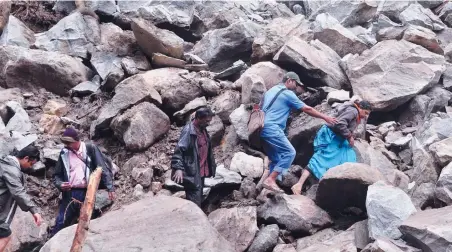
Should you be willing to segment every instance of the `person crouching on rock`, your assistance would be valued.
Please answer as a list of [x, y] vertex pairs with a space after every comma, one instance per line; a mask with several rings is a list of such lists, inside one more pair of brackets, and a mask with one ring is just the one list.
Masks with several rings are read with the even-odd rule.
[[19, 151], [15, 156], [5, 156], [0, 159], [0, 252], [3, 252], [11, 238], [11, 233], [10, 226], [18, 205], [25, 212], [30, 211], [37, 226], [40, 226], [42, 222], [42, 218], [37, 207], [33, 202], [30, 196], [26, 192], [24, 185], [25, 181], [22, 170], [30, 169], [40, 158], [40, 151], [35, 147], [30, 145]]
[[353, 133], [361, 121], [361, 120], [367, 118], [371, 111], [371, 106], [369, 102], [365, 101], [358, 102], [347, 102], [341, 105], [338, 109], [337, 123], [333, 125], [329, 124], [323, 125], [317, 133], [314, 142], [314, 155], [310, 160], [306, 169], [303, 170], [301, 177], [298, 182], [291, 188], [294, 194], [300, 195], [304, 183], [308, 177], [312, 174], [318, 179], [321, 179], [325, 172], [329, 169], [347, 162], [357, 162], [356, 154], [352, 147], [354, 146], [354, 140]]
[[183, 128], [178, 142], [171, 160], [171, 167], [173, 171], [173, 178], [174, 182], [182, 184], [186, 193], [186, 199], [191, 201], [201, 207], [203, 195], [204, 179], [207, 177], [215, 177], [216, 165], [212, 149], [211, 141], [206, 129], [215, 114], [207, 107], [202, 107], [195, 112], [195, 118], [191, 121]]
[[50, 235], [53, 236], [62, 229], [72, 224], [79, 217], [82, 204], [85, 199], [90, 174], [98, 167], [102, 167], [102, 172], [100, 184], [108, 190], [110, 200], [114, 200], [115, 196], [114, 192], [113, 175], [102, 153], [97, 146], [91, 143], [87, 143], [80, 141], [78, 133], [74, 128], [66, 128], [60, 140], [66, 145], [61, 151], [55, 168], [54, 181], [55, 185], [62, 193], [62, 199], [60, 203], [55, 225]]
[[264, 188], [277, 192], [283, 192], [276, 183], [276, 179], [281, 177], [287, 172], [296, 156], [296, 151], [288, 139], [285, 134], [285, 130], [290, 111], [293, 109], [300, 110], [311, 116], [325, 120], [327, 123], [334, 124], [336, 119], [319, 112], [313, 108], [304, 104], [296, 95], [295, 91], [301, 92], [304, 86], [297, 74], [293, 72], [287, 72], [281, 83], [271, 88], [264, 94], [262, 108], [265, 113], [264, 120], [264, 125], [261, 133], [261, 137], [263, 144], [263, 148], [265, 153], [271, 161], [269, 168], [269, 175], [262, 184]]

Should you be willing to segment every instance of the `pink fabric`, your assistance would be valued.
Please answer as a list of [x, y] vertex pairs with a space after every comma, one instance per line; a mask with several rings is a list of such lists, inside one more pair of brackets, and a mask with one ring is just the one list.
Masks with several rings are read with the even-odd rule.
[[85, 177], [86, 164], [81, 160], [84, 160], [85, 147], [84, 143], [81, 143], [79, 150], [75, 153], [73, 151], [69, 151], [70, 174], [69, 178], [69, 182], [72, 188], [85, 188], [87, 187], [87, 183]]

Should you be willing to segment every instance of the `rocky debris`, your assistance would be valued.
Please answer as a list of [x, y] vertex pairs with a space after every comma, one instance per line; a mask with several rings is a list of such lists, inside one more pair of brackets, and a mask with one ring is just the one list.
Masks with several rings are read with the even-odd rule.
[[238, 136], [241, 140], [248, 141], [248, 135], [249, 135], [247, 126], [250, 114], [250, 111], [246, 110], [246, 106], [242, 104], [230, 114], [229, 119], [229, 120], [234, 128]]
[[310, 15], [310, 19], [312, 20], [322, 13], [327, 13], [339, 21], [342, 26], [347, 27], [351, 27], [369, 22], [376, 15], [378, 3], [368, 2], [362, 2], [346, 1], [340, 0], [342, 1], [317, 1], [324, 4], [315, 12]]
[[332, 16], [326, 13], [322, 13], [316, 17], [316, 19], [313, 25], [314, 38], [322, 42], [330, 47], [341, 57], [343, 57], [349, 53], [354, 54], [360, 54], [368, 48], [367, 44], [354, 35], [353, 33], [344, 27]]
[[[24, 98], [19, 88], [10, 88], [6, 89], [0, 89], [0, 106], [4, 105], [6, 102], [10, 101], [14, 101], [18, 102], [21, 106], [24, 106]], [[6, 121], [3, 117], [3, 114], [2, 117], [5, 122]]]
[[368, 244], [372, 242], [372, 240], [370, 237], [369, 232], [368, 219], [361, 221], [354, 224], [354, 233], [355, 237], [354, 240], [355, 246], [359, 249], [364, 249]]
[[270, 61], [280, 48], [284, 45], [286, 38], [292, 36], [296, 36], [302, 39], [307, 41], [311, 40], [313, 36], [311, 30], [310, 32], [309, 23], [303, 15], [298, 15], [288, 19], [282, 18], [276, 18], [271, 21], [257, 36], [254, 40], [252, 48], [251, 62], [256, 63], [262, 61]]
[[151, 101], [159, 105], [162, 104], [162, 99], [159, 93], [152, 87], [152, 82], [148, 82], [149, 80], [142, 75], [135, 75], [121, 82], [115, 89], [115, 94], [108, 104], [103, 106], [97, 119], [92, 123], [90, 131], [91, 138], [99, 135], [100, 131], [108, 128], [112, 120], [120, 113], [143, 101]]
[[332, 104], [337, 102], [341, 103], [350, 100], [350, 92], [343, 90], [338, 90], [336, 91], [328, 92], [327, 99], [328, 104], [332, 105]]
[[69, 109], [65, 101], [63, 100], [49, 100], [47, 102], [42, 109], [45, 114], [54, 115], [58, 116], [59, 117], [65, 116], [68, 112]]
[[110, 126], [114, 132], [115, 136], [122, 141], [123, 141], [127, 149], [134, 151], [141, 151], [148, 148], [163, 137], [170, 129], [170, 120], [168, 116], [153, 104], [147, 102], [143, 102], [126, 111], [121, 115], [113, 119]]
[[11, 236], [11, 240], [8, 247], [11, 251], [24, 251], [31, 248], [44, 244], [46, 236], [48, 225], [45, 220], [40, 227], [37, 227], [35, 223], [32, 215], [28, 212], [24, 212], [20, 209], [17, 210], [12, 223], [11, 224], [11, 229], [13, 232]]
[[250, 252], [272, 252], [275, 247], [278, 243], [279, 229], [278, 225], [272, 224], [274, 225], [269, 225], [262, 228], [259, 232], [251, 245], [247, 251]]
[[151, 168], [134, 168], [132, 171], [132, 177], [135, 182], [145, 188], [148, 188], [151, 184], [153, 176], [153, 169]]
[[19, 133], [26, 133], [31, 130], [32, 126], [32, 124], [29, 117], [27, 113], [18, 102], [14, 101], [10, 101], [5, 103], [8, 110], [12, 112], [12, 116], [8, 121], [8, 122], [5, 126], [5, 130], [8, 131], [15, 131]]
[[323, 241], [319, 243], [314, 244], [308, 247], [301, 250], [297, 247], [297, 252], [305, 252], [328, 251], [336, 251], [351, 252], [355, 252], [356, 248], [354, 244], [354, 234], [353, 230], [348, 230], [339, 233], [329, 239]]
[[452, 23], [452, 16], [450, 15], [452, 12], [452, 5], [449, 3], [447, 3], [440, 11], [438, 15], [441, 20], [447, 25], [450, 27]]
[[251, 53], [254, 39], [257, 35], [259, 30], [262, 27], [251, 21], [238, 21], [225, 28], [218, 29], [206, 32], [201, 40], [197, 43], [195, 45], [193, 49], [193, 53], [198, 56], [208, 64], [211, 71], [218, 72], [224, 70], [236, 61]]
[[426, 28], [425, 28], [418, 26], [409, 26], [404, 32], [403, 39], [412, 43], [422, 46], [432, 52], [442, 55], [444, 54], [444, 52], [440, 45], [440, 43], [436, 37], [436, 34], [432, 31]]
[[212, 105], [212, 109], [215, 113], [216, 115], [220, 117], [224, 124], [230, 124], [229, 117], [233, 111], [239, 107], [240, 105], [241, 100], [241, 96], [239, 92], [238, 91], [230, 90], [225, 90], [225, 91], [215, 98], [215, 99]]
[[1, 61], [0, 59], [0, 69], [2, 69], [0, 80], [0, 86], [7, 87], [17, 87], [31, 91], [35, 91], [39, 88], [44, 88], [58, 95], [66, 95], [69, 90], [81, 82], [86, 81], [91, 77], [92, 73], [81, 61], [66, 55], [53, 52], [47, 52], [39, 50], [26, 49], [14, 46], [4, 46], [0, 48]]
[[275, 56], [273, 60], [278, 64], [286, 67], [299, 73], [303, 81], [309, 83], [318, 83], [319, 86], [324, 85], [338, 89], [349, 86], [347, 78], [343, 72], [339, 65], [340, 58], [339, 55], [323, 43], [317, 40], [310, 41], [309, 43], [296, 37], [290, 37], [285, 44]]
[[250, 74], [243, 77], [243, 75], [240, 80], [243, 81], [241, 99], [242, 97], [242, 104], [259, 104], [266, 91], [266, 89], [264, 81], [260, 76], [256, 75], [255, 75]]
[[370, 102], [376, 111], [385, 111], [392, 110], [405, 103], [419, 93], [438, 83], [440, 76], [445, 69], [445, 65], [444, 57], [437, 54], [432, 53], [421, 47], [406, 41], [397, 41], [389, 40], [380, 42], [369, 50], [365, 51], [362, 55], [346, 57], [344, 61], [346, 72], [353, 88], [354, 94]]
[[326, 228], [310, 236], [308, 236], [301, 238], [297, 240], [296, 245], [297, 251], [302, 251], [306, 248], [318, 243], [321, 243], [325, 241], [330, 239], [335, 236], [340, 232], [331, 228]]
[[10, 14], [7, 26], [4, 28], [0, 37], [0, 45], [4, 46], [7, 45], [18, 46], [28, 48], [35, 43], [35, 36], [34, 32], [30, 29], [22, 22], [18, 19]]
[[313, 201], [302, 195], [291, 195], [279, 194], [274, 196], [268, 200], [262, 205], [258, 207], [257, 212], [258, 218], [263, 220], [265, 223], [274, 224], [278, 224], [281, 228], [283, 227], [292, 233], [313, 234], [320, 230], [329, 226], [334, 222], [329, 215], [315, 204]]
[[231, 162], [230, 167], [229, 169], [232, 171], [239, 172], [242, 176], [254, 178], [259, 178], [262, 176], [264, 168], [263, 165], [263, 160], [260, 158], [254, 157], [242, 152], [238, 152], [234, 154], [234, 155]]
[[207, 106], [207, 101], [205, 97], [199, 97], [188, 103], [187, 103], [183, 109], [173, 114], [173, 116], [177, 118], [178, 120], [185, 121], [189, 118], [186, 117], [190, 116], [190, 114], [194, 112], [201, 107]]
[[294, 246], [290, 244], [279, 244], [277, 245], [276, 245], [273, 251], [274, 252], [297, 252]]
[[257, 225], [256, 207], [237, 207], [239, 208], [221, 209], [216, 210], [209, 214], [208, 218], [213, 227], [215, 227], [222, 236], [232, 244], [235, 246], [236, 251], [245, 251], [251, 244], [258, 230]]
[[402, 234], [406, 236], [406, 240], [414, 244], [423, 251], [431, 251], [446, 252], [452, 245], [452, 238], [450, 232], [448, 232], [451, 221], [451, 217], [450, 212], [452, 207], [445, 207], [438, 209], [432, 209], [418, 212], [407, 219], [403, 223], [399, 228]]
[[452, 174], [452, 163], [449, 163], [446, 167], [442, 169], [441, 173], [435, 187], [435, 198], [448, 205], [452, 205], [452, 186], [451, 182]]
[[230, 185], [237, 185], [241, 184], [242, 178], [237, 172], [232, 171], [225, 168], [224, 165], [220, 165], [218, 166], [217, 167], [215, 177], [211, 178], [206, 178], [205, 181], [205, 186], [208, 187], [213, 188]]
[[386, 16], [392, 20], [396, 21], [397, 22], [401, 22], [400, 17], [401, 13], [410, 5], [413, 3], [409, 0], [405, 0], [407, 1], [399, 1], [381, 2], [378, 7], [378, 14], [381, 14]]
[[40, 119], [39, 124], [40, 128], [42, 128], [44, 132], [53, 135], [57, 135], [61, 133], [64, 129], [64, 125], [63, 123], [58, 116], [46, 114], [43, 114]]
[[326, 172], [320, 181], [316, 197], [316, 203], [324, 209], [335, 211], [341, 211], [348, 207], [356, 207], [364, 211], [368, 186], [384, 178], [378, 170], [372, 168], [365, 164], [357, 163], [346, 163], [335, 167]]
[[97, 92], [98, 91], [100, 87], [99, 83], [96, 83], [92, 81], [85, 81], [72, 88], [71, 91], [71, 95], [76, 96], [81, 96], [81, 97], [85, 96], [90, 95]]
[[251, 85], [251, 81], [253, 81], [253, 77], [257, 76], [261, 77], [265, 85], [266, 91], [279, 83], [281, 83], [285, 73], [285, 70], [276, 65], [271, 62], [265, 62], [260, 62], [253, 65], [242, 74], [238, 80], [234, 82], [234, 86], [241, 88], [243, 94], [243, 88]]
[[[426, 94], [428, 97], [432, 98], [434, 103], [433, 112], [436, 112], [444, 109], [444, 107], [447, 107], [449, 103], [452, 99], [452, 92], [449, 91], [438, 85], [430, 89]], [[443, 73], [443, 77], [444, 79], [444, 75]]]
[[224, 125], [222, 121], [218, 116], [214, 116], [211, 122], [207, 128], [207, 131], [210, 137], [212, 146], [213, 147], [219, 146], [223, 137], [225, 130], [225, 129]]
[[413, 203], [417, 209], [421, 209], [421, 210], [426, 208], [429, 206], [431, 206], [435, 199], [435, 184], [431, 183], [416, 183], [416, 181], [413, 182], [413, 187], [414, 188], [410, 189], [409, 194], [411, 198]]
[[201, 78], [199, 81], [201, 88], [205, 95], [210, 98], [210, 97], [214, 97], [218, 95], [221, 91], [221, 85], [214, 80], [207, 78]]
[[132, 24], [132, 29], [135, 36], [138, 44], [142, 50], [147, 56], [152, 58], [154, 53], [161, 53], [168, 56], [176, 58], [182, 58], [184, 52], [183, 48], [183, 44], [184, 40], [179, 37], [175, 34], [173, 32], [158, 28], [152, 24], [152, 23], [142, 19], [133, 19]]
[[215, 74], [215, 79], [223, 79], [230, 78], [235, 76], [240, 75], [240, 73], [248, 68], [248, 67], [245, 62], [241, 61], [243, 60], [239, 60], [235, 62], [231, 66], [220, 72]]
[[362, 251], [367, 252], [388, 251], [395, 252], [401, 252], [405, 251], [399, 248], [389, 240], [384, 238], [382, 239], [377, 239], [374, 243], [370, 244], [363, 249]]
[[441, 167], [443, 167], [450, 163], [452, 160], [452, 138], [447, 138], [443, 140], [442, 140], [431, 145], [429, 147], [430, 152], [432, 152], [435, 158], [435, 159]]
[[416, 209], [408, 195], [400, 189], [387, 185], [383, 182], [379, 182], [369, 186], [366, 201], [366, 208], [369, 219], [368, 224], [370, 236], [371, 238], [376, 239], [382, 237], [386, 237], [392, 239], [399, 239], [402, 235], [398, 229], [399, 225], [410, 216], [416, 212]]
[[399, 120], [402, 124], [406, 125], [417, 126], [427, 120], [433, 110], [434, 106], [433, 99], [425, 95], [418, 95], [409, 102], [408, 106], [404, 112], [400, 115]]
[[400, 19], [404, 24], [408, 24], [421, 26], [434, 31], [441, 31], [446, 27], [444, 23], [440, 20], [440, 18], [434, 14], [430, 9], [424, 8], [421, 4], [413, 3], [408, 6], [400, 15]]
[[[129, 249], [129, 245], [132, 243], [134, 248], [138, 248], [144, 250], [156, 250], [164, 252], [188, 249], [188, 250], [217, 251], [222, 251], [231, 252], [235, 251], [234, 247], [227, 241], [212, 227], [204, 213], [194, 204], [188, 201], [173, 197], [161, 196], [147, 198], [124, 207], [120, 210], [111, 212], [104, 216], [90, 222], [90, 229], [97, 231], [86, 238], [86, 243], [94, 250], [103, 250], [112, 251]], [[64, 242], [73, 239], [76, 227], [75, 225], [61, 231], [46, 243], [40, 251], [44, 252], [60, 250], [68, 251], [72, 243]], [[179, 242], [175, 243], [167, 238], [177, 235]], [[146, 231], [151, 229], [156, 231], [150, 233]], [[123, 216], [129, 216], [125, 220]], [[123, 234], [133, 234], [131, 236]]]
[[133, 195], [132, 193], [133, 198], [138, 200], [141, 199], [145, 196], [145, 193], [142, 185], [141, 184], [137, 184], [134, 188]]
[[95, 45], [100, 42], [100, 36], [101, 32], [99, 24], [95, 18], [88, 15], [84, 15], [77, 11], [62, 19], [50, 29], [43, 33], [36, 34], [36, 40], [35, 44], [36, 48], [52, 52], [57, 52], [68, 55], [81, 57], [87, 59], [89, 53], [93, 52]]

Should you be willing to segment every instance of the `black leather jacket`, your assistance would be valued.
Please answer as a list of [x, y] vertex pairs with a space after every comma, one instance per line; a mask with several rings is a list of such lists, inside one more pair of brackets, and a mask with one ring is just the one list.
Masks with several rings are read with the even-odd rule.
[[[198, 154], [197, 136], [195, 128], [192, 121], [183, 128], [177, 145], [173, 154], [171, 162], [171, 166], [173, 173], [177, 170], [182, 170], [183, 172], [184, 181], [183, 184], [186, 189], [198, 189], [202, 186], [201, 183], [200, 168]], [[210, 137], [206, 130], [205, 132], [208, 138], [208, 155], [209, 177], [215, 176], [216, 168], [216, 164], [214, 159]]]

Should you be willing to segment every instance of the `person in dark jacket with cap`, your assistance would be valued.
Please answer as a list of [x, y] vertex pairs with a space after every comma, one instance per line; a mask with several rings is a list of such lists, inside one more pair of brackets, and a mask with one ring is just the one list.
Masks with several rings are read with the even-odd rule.
[[42, 222], [42, 218], [39, 212], [40, 211], [26, 192], [25, 186], [25, 179], [22, 170], [30, 169], [40, 158], [40, 151], [35, 147], [31, 145], [21, 150], [14, 156], [9, 155], [0, 158], [0, 252], [3, 252], [11, 238], [11, 234], [10, 225], [13, 219], [13, 218], [18, 205], [23, 211], [31, 213], [35, 221], [36, 225], [40, 226]]
[[327, 170], [347, 162], [357, 162], [356, 154], [352, 147], [354, 146], [354, 138], [353, 133], [362, 120], [369, 116], [371, 110], [371, 106], [369, 102], [365, 101], [357, 101], [355, 102], [346, 102], [338, 108], [338, 112], [337, 123], [333, 125], [329, 124], [323, 125], [318, 132], [314, 141], [314, 155], [310, 160], [306, 169], [303, 170], [302, 175], [297, 184], [292, 187], [292, 192], [297, 195], [301, 194], [302, 187], [307, 178], [312, 174], [317, 179], [321, 179]]
[[206, 129], [213, 117], [213, 112], [207, 107], [202, 107], [195, 112], [195, 118], [191, 121], [183, 128], [177, 145], [171, 160], [171, 167], [174, 173], [173, 180], [177, 183], [181, 183], [184, 187], [186, 194], [186, 199], [191, 201], [201, 207], [203, 194], [204, 180], [207, 177], [214, 177], [216, 172], [216, 164], [214, 159], [210, 137]]
[[261, 133], [261, 137], [263, 144], [263, 148], [265, 153], [271, 162], [269, 166], [268, 177], [262, 183], [263, 187], [270, 190], [278, 192], [283, 192], [276, 183], [277, 178], [281, 179], [282, 175], [286, 173], [290, 167], [296, 155], [296, 151], [286, 136], [285, 131], [287, 120], [292, 109], [296, 110], [300, 110], [311, 116], [325, 120], [327, 123], [334, 124], [336, 119], [319, 112], [313, 108], [304, 104], [296, 95], [294, 91], [302, 92], [303, 84], [296, 73], [288, 71], [285, 75], [281, 83], [273, 87], [266, 92], [263, 99], [261, 108], [265, 113], [264, 122], [264, 126]]
[[102, 153], [97, 146], [91, 143], [86, 143], [80, 140], [78, 133], [75, 129], [69, 127], [65, 129], [61, 139], [65, 146], [60, 153], [58, 161], [55, 168], [54, 181], [55, 185], [62, 193], [62, 199], [60, 203], [58, 214], [55, 225], [51, 233], [52, 236], [62, 229], [72, 224], [79, 217], [81, 206], [85, 199], [89, 177], [92, 172], [98, 167], [102, 167], [101, 185], [105, 186], [109, 193], [110, 200], [114, 200], [114, 192], [113, 175]]

